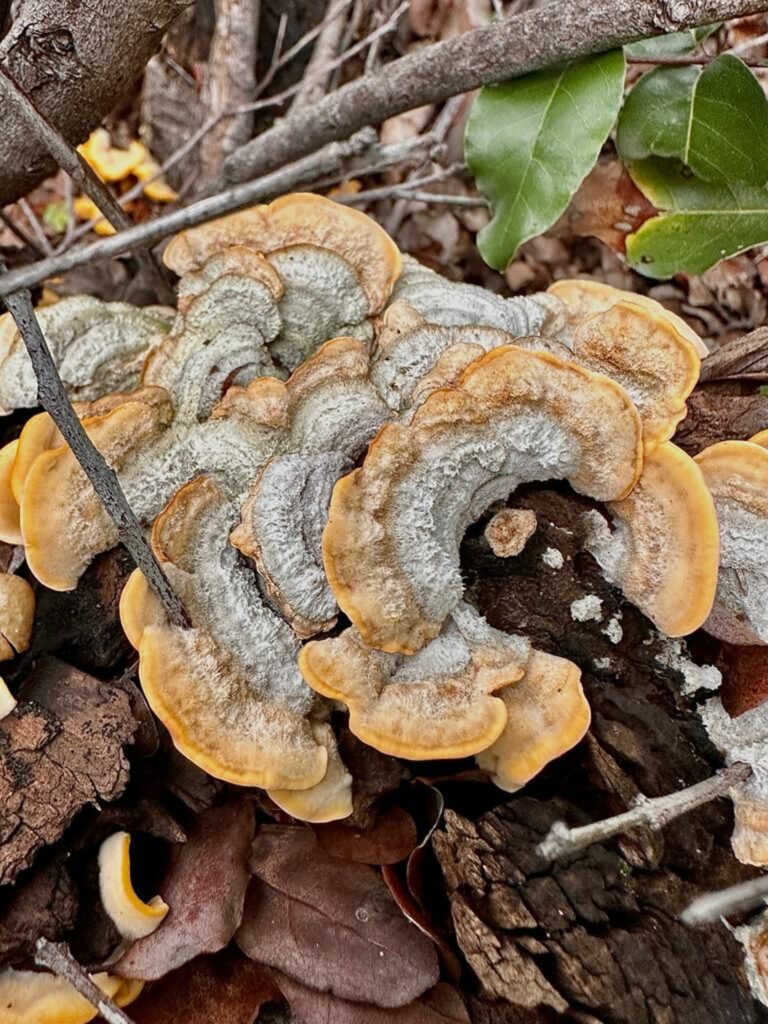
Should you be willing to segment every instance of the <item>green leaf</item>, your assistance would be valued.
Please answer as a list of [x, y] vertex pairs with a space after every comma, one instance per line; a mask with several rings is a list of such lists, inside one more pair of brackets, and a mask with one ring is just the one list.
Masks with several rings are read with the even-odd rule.
[[678, 272], [701, 273], [718, 261], [768, 239], [768, 149], [763, 142], [768, 135], [768, 103], [759, 84], [740, 59], [724, 54], [704, 68], [658, 68], [643, 77], [628, 96], [619, 118], [616, 146], [635, 183], [662, 212], [627, 238], [627, 257], [640, 272], [653, 277], [668, 277]]
[[647, 59], [651, 62], [656, 59], [666, 57], [683, 55], [694, 51], [701, 43], [718, 29], [721, 23], [717, 23], [679, 32], [670, 33], [645, 40], [624, 47], [626, 56], [637, 59]]
[[615, 120], [622, 99], [625, 68], [624, 52], [618, 50], [569, 63], [560, 68], [533, 73], [505, 84], [484, 87], [477, 96], [469, 116], [465, 139], [465, 158], [481, 192], [489, 199], [493, 212], [492, 220], [478, 235], [478, 247], [487, 264], [502, 271], [522, 243], [548, 229], [564, 211], [574, 193], [594, 164]]
[[42, 215], [43, 222], [56, 233], [63, 233], [66, 229], [69, 222], [69, 211], [66, 201], [54, 201], [46, 205]]

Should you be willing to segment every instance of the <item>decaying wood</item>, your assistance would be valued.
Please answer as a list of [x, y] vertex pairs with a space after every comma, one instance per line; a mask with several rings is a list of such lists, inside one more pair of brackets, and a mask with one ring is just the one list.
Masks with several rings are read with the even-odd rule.
[[[103, 117], [129, 90], [158, 46], [169, 23], [188, 4], [190, 0], [134, 0], [130, 3], [107, 3], [95, 6], [75, 0], [21, 0], [15, 6], [12, 27], [0, 43], [0, 63], [47, 118], [70, 143], [82, 143]], [[3, 144], [0, 153], [0, 207], [22, 196], [54, 169], [55, 163], [46, 149], [5, 100], [0, 100], [0, 121], [3, 127]]]
[[[260, 8], [260, 0], [216, 0], [216, 23], [210, 49], [202, 99], [207, 118], [215, 118], [227, 111], [246, 105], [254, 100], [256, 85], [256, 65]], [[225, 157], [251, 138], [253, 126], [253, 114], [244, 111], [236, 116], [220, 120], [202, 140], [200, 152], [201, 173], [207, 178], [217, 172]]]

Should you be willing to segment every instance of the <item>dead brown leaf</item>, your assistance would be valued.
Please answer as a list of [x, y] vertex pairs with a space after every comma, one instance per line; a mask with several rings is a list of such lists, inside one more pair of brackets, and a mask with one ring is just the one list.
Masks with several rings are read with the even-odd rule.
[[655, 208], [635, 185], [621, 162], [615, 157], [601, 159], [587, 176], [573, 197], [559, 227], [578, 237], [597, 237], [617, 253], [626, 253], [626, 235], [639, 229], [642, 223], [657, 212]]
[[718, 664], [723, 676], [723, 680], [720, 693], [724, 708], [732, 717], [736, 717], [764, 703], [768, 696], [768, 647], [737, 646], [722, 642], [719, 649]]
[[137, 1002], [130, 1006], [130, 1015], [135, 1024], [239, 1024], [252, 1024], [263, 1004], [283, 999], [269, 970], [245, 957], [237, 949], [229, 948], [216, 954], [198, 957], [158, 981], [147, 986]]
[[7, 883], [31, 863], [38, 849], [58, 840], [76, 813], [87, 804], [112, 800], [121, 794], [128, 780], [129, 768], [122, 747], [130, 742], [138, 724], [132, 715], [127, 690], [103, 683], [53, 658], [42, 658], [21, 689], [17, 708], [0, 723], [0, 882]]
[[401, 914], [379, 874], [368, 866], [332, 857], [321, 849], [310, 828], [272, 825], [261, 830], [254, 841], [251, 865], [255, 877], [249, 889], [244, 918], [235, 940], [247, 955], [280, 970], [318, 990], [331, 992], [335, 997], [387, 1007], [405, 1006], [434, 985], [439, 977], [435, 946]]
[[336, 857], [370, 865], [393, 864], [404, 859], [412, 852], [417, 844], [417, 832], [414, 820], [403, 808], [394, 805], [379, 812], [373, 822], [366, 829], [340, 821], [314, 826], [315, 835], [324, 851]]
[[228, 944], [241, 922], [248, 879], [248, 859], [254, 826], [253, 808], [249, 801], [244, 800], [213, 808], [201, 813], [190, 830], [187, 842], [172, 850], [167, 872], [158, 890], [170, 909], [159, 928], [150, 935], [133, 943], [112, 970], [120, 976], [142, 980], [159, 979], [200, 954], [217, 952]]
[[281, 972], [274, 972], [277, 982], [300, 1024], [469, 1024], [470, 1019], [461, 997], [451, 986], [445, 983], [439, 983], [422, 997], [403, 1007], [386, 1009], [376, 1006], [343, 1000], [326, 992], [320, 992], [305, 986]]

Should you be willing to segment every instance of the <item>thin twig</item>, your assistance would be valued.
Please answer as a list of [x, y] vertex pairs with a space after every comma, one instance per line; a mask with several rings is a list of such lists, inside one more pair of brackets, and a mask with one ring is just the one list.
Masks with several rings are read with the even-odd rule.
[[543, 857], [552, 860], [576, 853], [594, 844], [603, 842], [640, 825], [656, 830], [660, 829], [679, 816], [720, 796], [727, 794], [730, 789], [742, 785], [751, 774], [751, 767], [742, 763], [737, 763], [722, 770], [710, 778], [672, 794], [651, 799], [641, 797], [636, 806], [629, 811], [588, 825], [571, 829], [562, 821], [555, 822], [546, 838], [538, 845], [537, 850]]
[[574, 0], [567, 4], [549, 2], [525, 14], [519, 14], [412, 51], [372, 73], [353, 80], [289, 119], [281, 120], [228, 157], [219, 176], [206, 185], [210, 195], [228, 184], [262, 175], [333, 140], [343, 139], [364, 125], [371, 125], [415, 107], [436, 103], [486, 84], [501, 82], [538, 69], [671, 31], [766, 10], [766, 0], [698, 0], [694, 3], [669, 4], [668, 0]]
[[17, 225], [6, 212], [0, 209], [0, 220], [26, 245], [39, 255], [44, 257], [46, 255], [42, 247], [19, 225]]
[[40, 966], [47, 968], [59, 977], [65, 980], [89, 1003], [93, 1006], [108, 1024], [133, 1024], [131, 1018], [109, 997], [101, 991], [81, 965], [75, 960], [64, 943], [54, 943], [44, 938], [39, 938], [35, 946], [35, 962]]
[[732, 914], [750, 911], [768, 899], [768, 876], [764, 875], [743, 883], [721, 890], [706, 893], [696, 899], [681, 913], [680, 918], [685, 924], [693, 926], [706, 924]]
[[53, 250], [51, 244], [38, 219], [27, 200], [23, 197], [18, 200], [18, 205], [24, 216], [36, 240], [38, 248], [49, 258], [52, 254]]
[[[107, 221], [117, 230], [123, 230], [131, 226], [130, 219], [110, 192], [83, 158], [43, 115], [7, 72], [0, 68], [0, 96], [24, 122], [30, 132], [34, 133], [60, 166], [97, 207]], [[137, 258], [165, 298], [167, 298], [168, 282], [150, 252], [139, 252]]]
[[[115, 526], [120, 539], [160, 600], [172, 623], [184, 627], [188, 625], [188, 619], [181, 602], [145, 540], [141, 527], [127, 501], [116, 474], [87, 435], [70, 402], [37, 320], [28, 289], [20, 289], [4, 296], [4, 301], [15, 322], [30, 357], [37, 381], [40, 403], [56, 424]], [[6, 268], [0, 260], [0, 271]]]
[[330, 18], [325, 17], [323, 21], [322, 28], [317, 37], [313, 51], [303, 77], [300, 88], [294, 98], [294, 104], [310, 103], [324, 95], [327, 90], [328, 78], [331, 73], [327, 68], [328, 63], [337, 56], [346, 25], [345, 19], [340, 17]]
[[250, 205], [312, 183], [317, 187], [330, 185], [351, 174], [372, 174], [402, 163], [421, 161], [435, 155], [437, 150], [434, 139], [429, 135], [386, 146], [376, 144], [376, 133], [372, 129], [361, 131], [344, 143], [336, 143], [264, 177], [232, 188], [178, 210], [173, 211], [88, 245], [10, 272], [0, 276], [0, 297], [21, 288], [31, 287], [52, 276], [98, 260], [114, 257], [140, 246], [151, 246], [172, 234]]

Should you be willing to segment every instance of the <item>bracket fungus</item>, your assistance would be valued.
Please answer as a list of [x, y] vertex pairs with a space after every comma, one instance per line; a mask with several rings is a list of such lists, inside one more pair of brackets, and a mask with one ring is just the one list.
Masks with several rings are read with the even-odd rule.
[[282, 284], [279, 306], [282, 328], [271, 349], [282, 366], [292, 370], [326, 340], [339, 335], [373, 336], [370, 318], [382, 311], [402, 267], [400, 252], [387, 234], [366, 215], [316, 195], [300, 193], [280, 198], [268, 205], [254, 207], [180, 233], [166, 248], [164, 259], [167, 266], [182, 276], [202, 270], [211, 259], [236, 247], [263, 254], [275, 270]]
[[[87, 1024], [97, 1016], [98, 1010], [74, 989], [68, 981], [52, 974], [6, 967], [0, 973], [0, 1024]], [[143, 982], [120, 978], [101, 971], [91, 976], [92, 982], [119, 1006], [126, 1006], [135, 1000], [143, 989]]]
[[99, 876], [99, 888], [102, 905], [123, 939], [134, 940], [145, 937], [155, 931], [170, 909], [158, 895], [147, 902], [142, 901], [133, 888], [130, 871], [130, 835], [126, 832], [116, 832], [102, 842], [98, 854]]
[[697, 456], [696, 460], [714, 500], [720, 525], [720, 567], [714, 608], [705, 625], [708, 632], [721, 639], [738, 644], [768, 644], [768, 457], [768, 456], [764, 432], [751, 441], [723, 441], [707, 448]]
[[[232, 783], [265, 787], [276, 804], [300, 819], [325, 822], [351, 813], [352, 778], [341, 760], [330, 718], [333, 700], [348, 706], [352, 733], [383, 752], [418, 759], [473, 755], [500, 787], [514, 791], [582, 738], [591, 718], [576, 665], [492, 627], [464, 601], [458, 549], [468, 525], [522, 484], [558, 480], [605, 506], [613, 526], [594, 511], [590, 544], [607, 575], [665, 632], [677, 636], [695, 629], [709, 614], [717, 579], [718, 531], [705, 465], [694, 463], [669, 441], [698, 375], [700, 345], [688, 327], [651, 300], [583, 282], [559, 282], [549, 294], [508, 300], [473, 286], [453, 284], [407, 258], [371, 219], [317, 196], [297, 194], [185, 231], [165, 251], [166, 264], [181, 275], [177, 316], [169, 332], [145, 357], [136, 390], [96, 397], [78, 409], [85, 429], [114, 470], [159, 559], [190, 615], [190, 629], [173, 626], [138, 570], [130, 577], [121, 598], [121, 621], [140, 658], [140, 678], [149, 703], [183, 753], [206, 771]], [[19, 439], [0, 451], [0, 538], [25, 544], [29, 569], [49, 588], [71, 589], [94, 556], [116, 543], [116, 531], [50, 419], [32, 416]], [[531, 514], [504, 508], [488, 526], [487, 535], [497, 553], [514, 558], [536, 525]], [[124, 867], [128, 846], [120, 839], [114, 855]], [[120, 906], [133, 906], [127, 884], [121, 884]]]
[[0, 661], [11, 660], [16, 654], [24, 651], [28, 648], [32, 629], [35, 607], [34, 591], [28, 582], [19, 576], [0, 572]]
[[[73, 400], [89, 401], [111, 392], [127, 390], [136, 385], [146, 355], [167, 333], [174, 315], [174, 310], [159, 306], [140, 308], [121, 302], [108, 303], [86, 295], [68, 297], [36, 311], [37, 318], [69, 397]], [[0, 315], [0, 416], [19, 408], [32, 408], [38, 404], [37, 382], [27, 350], [10, 314]]]

